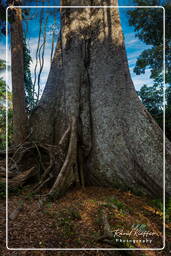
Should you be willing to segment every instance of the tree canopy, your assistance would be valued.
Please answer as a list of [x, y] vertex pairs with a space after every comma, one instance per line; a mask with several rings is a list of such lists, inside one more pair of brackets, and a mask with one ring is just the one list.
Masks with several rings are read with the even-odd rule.
[[[133, 26], [136, 32], [136, 36], [150, 47], [148, 50], [144, 50], [138, 58], [135, 66], [134, 71], [137, 75], [145, 73], [146, 69], [149, 68], [151, 72], [151, 78], [158, 84], [162, 82], [163, 62], [163, 38], [164, 34], [163, 27], [163, 8], [155, 8], [155, 12], [153, 8], [147, 9], [149, 8], [136, 8], [128, 12], [129, 16], [129, 24]], [[162, 5], [165, 9], [165, 15], [166, 31], [165, 35], [166, 55], [166, 83], [171, 83], [171, 73], [170, 75], [171, 63], [170, 49], [171, 45], [171, 22], [170, 24], [171, 16], [171, 5], [168, 0], [164, 1], [158, 0], [134, 0], [135, 4], [139, 6], [148, 6], [146, 5], [160, 6]]]
[[[149, 49], [143, 51], [137, 59], [136, 64], [134, 68], [134, 71], [137, 75], [144, 74], [148, 68], [151, 73], [150, 78], [152, 78], [154, 82], [153, 86], [143, 85], [138, 93], [143, 103], [148, 110], [159, 124], [162, 129], [163, 125], [163, 108], [165, 103], [163, 101], [163, 48], [164, 38], [163, 23], [164, 19], [163, 12], [163, 8], [150, 9], [146, 8], [136, 8], [128, 12], [129, 18], [129, 24], [134, 27], [135, 32], [137, 37], [149, 46]], [[145, 6], [149, 5], [158, 6], [163, 6], [165, 9], [165, 22], [166, 26], [165, 37], [165, 68], [165, 81], [167, 85], [165, 93], [166, 99], [166, 134], [169, 139], [171, 139], [171, 71], [171, 58], [170, 54], [171, 46], [171, 5], [168, 0], [134, 0], [135, 4], [139, 6]]]

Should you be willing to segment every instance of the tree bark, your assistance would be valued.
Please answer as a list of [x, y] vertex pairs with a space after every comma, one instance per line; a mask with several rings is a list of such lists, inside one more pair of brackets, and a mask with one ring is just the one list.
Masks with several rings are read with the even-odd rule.
[[23, 57], [23, 41], [22, 20], [22, 13], [21, 9], [17, 8], [15, 10], [14, 8], [15, 14], [15, 19], [11, 26], [11, 51], [12, 73], [12, 92], [13, 98], [12, 96], [13, 110], [13, 139], [15, 144], [18, 144], [23, 143], [27, 136], [28, 135], [27, 130], [27, 117], [25, 105], [24, 79]]
[[[142, 104], [137, 95], [130, 75], [122, 31], [119, 18], [118, 11], [116, 8], [70, 8], [61, 10], [61, 18], [62, 24], [61, 35], [44, 92], [38, 108], [33, 113], [31, 119], [34, 140], [43, 141], [47, 143], [58, 144], [68, 126], [69, 121], [73, 115], [77, 121], [77, 154], [78, 174], [82, 170], [84, 174], [85, 184], [89, 185], [112, 186], [122, 188], [127, 188], [149, 194], [155, 196], [162, 196], [163, 184], [163, 138], [162, 131]], [[171, 144], [166, 138], [166, 193], [171, 195], [171, 187], [168, 182], [171, 177]], [[92, 6], [101, 5], [117, 5], [117, 0], [69, 1], [64, 1], [63, 5], [88, 5]]]

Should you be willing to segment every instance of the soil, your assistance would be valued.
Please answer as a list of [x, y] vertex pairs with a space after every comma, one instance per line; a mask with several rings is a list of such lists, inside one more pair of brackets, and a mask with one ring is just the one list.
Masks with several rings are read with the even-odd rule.
[[[14, 219], [8, 221], [8, 247], [12, 249], [6, 249], [5, 242], [5, 199], [0, 200], [1, 208], [0, 227], [1, 225], [0, 240], [2, 241], [0, 251], [0, 256], [18, 256], [26, 255], [24, 256], [64, 255], [134, 255], [142, 256], [145, 255], [153, 256], [158, 255], [164, 255], [168, 256], [171, 252], [171, 223], [166, 221], [166, 234], [167, 242], [164, 250], [149, 250], [135, 251], [130, 249], [134, 248], [162, 248], [163, 228], [163, 215], [161, 211], [152, 204], [152, 200], [144, 196], [133, 195], [130, 191], [125, 192], [110, 188], [92, 187], [88, 187], [84, 189], [78, 188], [74, 188], [57, 201], [47, 201], [42, 204], [40, 197], [33, 194], [31, 186], [27, 186], [17, 193], [9, 196], [8, 205], [9, 216], [19, 209], [18, 213]], [[109, 225], [110, 231], [114, 234], [112, 238], [99, 239], [104, 233], [104, 227], [103, 216], [105, 216]], [[74, 250], [66, 251], [43, 250], [45, 248], [64, 248], [79, 248], [81, 249], [76, 251]], [[14, 248], [40, 248], [41, 250], [17, 250]], [[98, 248], [98, 250], [82, 250], [81, 248]], [[126, 248], [130, 250], [127, 251], [120, 251], [119, 248]], [[100, 250], [108, 247], [109, 251]], [[110, 250], [112, 248], [116, 248], [116, 251]]]

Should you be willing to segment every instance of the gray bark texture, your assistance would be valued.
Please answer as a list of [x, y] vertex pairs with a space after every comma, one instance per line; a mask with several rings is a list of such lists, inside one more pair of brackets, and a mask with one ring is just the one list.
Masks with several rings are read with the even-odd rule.
[[[77, 121], [77, 139], [78, 171], [82, 169], [86, 185], [112, 186], [122, 188], [128, 188], [155, 196], [162, 196], [163, 184], [163, 135], [162, 131], [144, 107], [137, 95], [130, 75], [122, 31], [117, 8], [74, 8], [64, 9], [61, 9], [61, 19], [62, 23], [61, 36], [58, 43], [46, 86], [43, 95], [37, 108], [33, 113], [30, 120], [32, 129], [32, 133], [34, 140], [51, 144], [58, 144], [66, 130], [73, 115]], [[112, 0], [100, 1], [102, 0], [86, 1], [74, 0], [72, 1], [64, 1], [63, 5], [82, 6], [112, 5], [116, 6], [118, 1]], [[166, 138], [166, 193], [171, 195], [171, 188], [169, 180], [171, 176], [171, 144]]]

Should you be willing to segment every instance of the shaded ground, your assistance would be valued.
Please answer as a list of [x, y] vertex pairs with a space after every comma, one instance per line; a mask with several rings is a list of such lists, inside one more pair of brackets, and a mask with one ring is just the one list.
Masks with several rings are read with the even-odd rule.
[[[76, 188], [70, 191], [62, 198], [54, 202], [47, 202], [41, 205], [39, 198], [30, 193], [30, 186], [20, 192], [20, 195], [13, 195], [9, 197], [9, 213], [13, 212], [21, 205], [23, 205], [22, 209], [14, 220], [9, 220], [9, 247], [12, 248], [124, 248], [162, 248], [162, 230], [163, 226], [162, 221], [162, 212], [154, 206], [148, 198], [133, 195], [129, 192], [123, 192], [113, 189], [94, 187], [89, 187], [84, 190]], [[167, 245], [165, 250], [159, 251], [71, 251], [10, 251], [5, 248], [5, 224], [4, 220], [5, 208], [5, 202], [1, 199], [2, 211], [2, 215], [0, 219], [0, 224], [3, 230], [0, 234], [0, 240], [3, 241], [0, 251], [0, 256], [11, 255], [32, 255], [91, 255], [137, 255], [141, 256], [146, 255], [152, 256], [159, 255], [169, 255], [171, 240], [171, 224], [166, 222], [167, 240]], [[112, 239], [104, 239], [98, 240], [104, 233], [104, 215], [107, 221], [113, 234]]]

